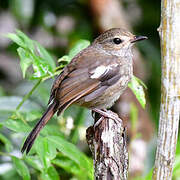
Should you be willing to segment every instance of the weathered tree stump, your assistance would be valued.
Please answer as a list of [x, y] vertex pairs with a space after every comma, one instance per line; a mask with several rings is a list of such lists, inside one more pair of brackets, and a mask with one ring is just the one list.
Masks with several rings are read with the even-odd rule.
[[94, 171], [95, 179], [98, 180], [126, 180], [128, 175], [128, 156], [127, 143], [126, 130], [123, 126], [122, 120], [118, 117], [119, 116], [111, 111], [107, 111], [107, 113], [111, 116], [115, 117], [114, 119], [108, 118], [103, 117], [96, 113], [94, 119], [95, 120], [94, 125], [88, 128], [86, 132], [86, 136], [87, 142], [92, 153], [94, 162]]

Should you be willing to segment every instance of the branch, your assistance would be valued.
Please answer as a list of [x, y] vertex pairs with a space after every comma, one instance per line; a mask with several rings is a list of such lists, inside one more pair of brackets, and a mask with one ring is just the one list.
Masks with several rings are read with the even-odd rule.
[[161, 40], [162, 70], [162, 74], [161, 83], [162, 81], [161, 90], [161, 104], [160, 111], [159, 126], [157, 147], [155, 163], [153, 174], [153, 179], [155, 180], [172, 179], [173, 164], [174, 164], [178, 131], [179, 124], [180, 110], [180, 49], [180, 27], [179, 23], [180, 15], [180, 0], [161, 0], [161, 24], [159, 30]]
[[111, 111], [107, 111], [108, 115], [116, 117], [116, 120], [115, 120], [108, 118], [97, 116], [100, 114], [95, 114], [95, 118], [94, 116], [95, 121], [94, 125], [88, 128], [86, 132], [86, 138], [90, 149], [93, 155], [94, 163], [95, 179], [100, 180], [126, 180], [128, 175], [128, 153], [127, 146], [126, 129], [124, 129], [122, 121], [118, 116], [118, 115], [114, 113]]

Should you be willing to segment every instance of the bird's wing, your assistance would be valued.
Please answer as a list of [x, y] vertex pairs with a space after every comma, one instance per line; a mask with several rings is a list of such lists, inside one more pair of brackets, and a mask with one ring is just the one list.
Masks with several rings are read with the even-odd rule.
[[[87, 96], [85, 100], [86, 102], [90, 101], [95, 98], [96, 98], [100, 95], [110, 86], [114, 84], [118, 81], [120, 77], [119, 72], [120, 66], [117, 61], [117, 57], [116, 57], [109, 55], [103, 55], [103, 56], [94, 50], [89, 50], [88, 48], [88, 53], [87, 55], [87, 51], [83, 52], [77, 57], [75, 57], [72, 61], [67, 67], [67, 68], [71, 68], [71, 72], [70, 70], [65, 77], [62, 73], [55, 82], [54, 89], [58, 89], [56, 91], [56, 97], [54, 98], [58, 99], [59, 103], [59, 107], [61, 107], [71, 103], [81, 98], [82, 97]], [[62, 76], [64, 76], [63, 78], [62, 80]]]

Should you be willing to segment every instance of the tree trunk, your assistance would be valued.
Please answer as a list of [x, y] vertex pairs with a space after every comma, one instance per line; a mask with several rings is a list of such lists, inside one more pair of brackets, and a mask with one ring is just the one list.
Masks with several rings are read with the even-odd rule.
[[157, 146], [156, 156], [154, 169], [153, 174], [153, 179], [160, 180], [167, 180], [172, 179], [173, 164], [175, 159], [176, 144], [177, 140], [179, 123], [180, 111], [180, 22], [179, 24], [180, 16], [180, 0], [161, 0], [161, 24], [159, 30], [161, 41], [162, 68], [161, 89], [161, 104], [160, 111], [159, 126]]

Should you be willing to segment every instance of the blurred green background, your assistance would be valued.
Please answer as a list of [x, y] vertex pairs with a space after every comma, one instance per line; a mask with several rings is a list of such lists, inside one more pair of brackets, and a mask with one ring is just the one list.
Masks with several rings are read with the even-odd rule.
[[[108, 0], [104, 1], [96, 0], [37, 0], [0, 0], [0, 179], [4, 180], [15, 179], [46, 179], [50, 180], [63, 179], [93, 179], [91, 154], [87, 146], [85, 138], [85, 131], [88, 126], [92, 124], [93, 120], [89, 111], [81, 108], [72, 106], [60, 117], [55, 116], [42, 133], [35, 144], [29, 156], [21, 156], [20, 149], [23, 141], [30, 129], [40, 117], [43, 111], [46, 109], [53, 78], [41, 82], [30, 98], [22, 106], [19, 111], [15, 110], [25, 94], [26, 95], [38, 81], [29, 78], [33, 68], [29, 68], [26, 78], [23, 79], [17, 52], [18, 45], [14, 43], [4, 35], [19, 29], [32, 39], [38, 42], [47, 49], [53, 58], [56, 65], [59, 66], [58, 59], [69, 52], [69, 51], [79, 39], [85, 39], [91, 41], [103, 31], [112, 27], [111, 23], [105, 21], [111, 16], [117, 16], [112, 24], [117, 27], [120, 23], [123, 27], [122, 18], [126, 25], [129, 24], [123, 28], [129, 28], [135, 34], [148, 36], [148, 41], [137, 44], [138, 50], [141, 55], [141, 61], [143, 65], [136, 63], [136, 75], [141, 70], [140, 77], [147, 86], [146, 94], [147, 102], [146, 110], [142, 110], [138, 105], [131, 106], [130, 113], [126, 117], [130, 123], [134, 120], [138, 125], [138, 117], [135, 117], [137, 110], [139, 115], [146, 113], [143, 117], [148, 119], [147, 127], [141, 126], [138, 130], [139, 124], [133, 132], [131, 124], [129, 127], [130, 146], [132, 150], [130, 153], [130, 159], [132, 156], [132, 166], [130, 160], [130, 172], [129, 179], [150, 179], [151, 173], [151, 169], [153, 165], [155, 152], [160, 100], [160, 78], [161, 74], [160, 65], [160, 44], [157, 29], [160, 23], [160, 1], [126, 0]], [[173, 178], [177, 180], [180, 175], [180, 148], [178, 145], [177, 152], [177, 156]], [[118, 3], [117, 11], [124, 15], [120, 17], [110, 7], [107, 11], [106, 3], [114, 3]], [[121, 111], [118, 105], [112, 108], [121, 115]], [[146, 135], [146, 131], [143, 135], [143, 129], [150, 129], [148, 132], [148, 138], [142, 138]], [[142, 156], [136, 154], [137, 150], [141, 152]], [[125, 105], [123, 110], [126, 111]]]

